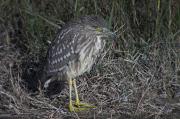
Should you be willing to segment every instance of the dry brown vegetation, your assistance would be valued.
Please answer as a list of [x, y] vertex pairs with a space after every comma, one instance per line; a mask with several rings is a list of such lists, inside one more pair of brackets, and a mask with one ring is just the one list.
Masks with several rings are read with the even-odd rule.
[[[47, 118], [51, 119], [72, 118], [86, 118], [101, 119], [110, 118], [114, 119], [118, 118], [135, 119], [180, 119], [180, 26], [180, 4], [178, 0], [144, 0], [140, 1], [136, 0], [129, 1], [125, 0], [56, 0], [52, 1], [48, 0], [13, 0], [1, 0], [0, 3], [0, 118], [5, 119], [25, 119]], [[40, 70], [42, 65], [41, 61], [44, 59], [49, 43], [53, 39], [56, 32], [61, 25], [72, 18], [89, 14], [97, 14], [102, 16], [109, 22], [109, 27], [117, 33], [118, 37], [118, 45], [115, 50], [108, 46], [108, 51], [103, 54], [103, 58], [97, 62], [90, 74], [85, 74], [78, 78], [78, 88], [81, 100], [94, 104], [97, 108], [83, 112], [75, 113], [69, 113], [67, 109], [68, 99], [68, 88], [67, 86], [57, 95], [50, 98], [45, 97], [41, 89], [37, 92], [33, 93], [27, 89], [22, 83], [25, 79], [22, 75], [29, 79], [36, 81], [36, 73]]]

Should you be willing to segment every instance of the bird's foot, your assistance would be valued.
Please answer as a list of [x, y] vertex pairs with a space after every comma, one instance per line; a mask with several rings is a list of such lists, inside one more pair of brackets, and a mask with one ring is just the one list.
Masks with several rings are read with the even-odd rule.
[[97, 107], [90, 104], [86, 103], [75, 102], [75, 104], [73, 104], [77, 107], [79, 107], [82, 108], [80, 107], [87, 108], [95, 108]]
[[96, 106], [93, 106], [89, 104], [85, 103], [78, 103], [76, 102], [72, 104], [69, 104], [69, 111], [72, 112], [78, 112], [87, 110], [91, 108], [96, 108]]
[[79, 107], [71, 106], [73, 107], [69, 107], [69, 111], [72, 112], [78, 112], [87, 110], [88, 108]]

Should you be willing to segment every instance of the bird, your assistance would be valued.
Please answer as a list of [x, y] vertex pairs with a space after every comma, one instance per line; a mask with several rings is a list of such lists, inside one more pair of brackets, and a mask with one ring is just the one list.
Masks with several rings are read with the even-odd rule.
[[[43, 70], [45, 77], [58, 77], [59, 80], [63, 75], [68, 82], [69, 88], [69, 101], [68, 108], [70, 112], [74, 111], [76, 112], [88, 109], [89, 108], [95, 108], [95, 106], [86, 103], [82, 103], [79, 98], [76, 82], [77, 77], [80, 76], [86, 72], [91, 72], [89, 71], [93, 68], [92, 67], [96, 62], [98, 57], [100, 57], [102, 52], [104, 51], [107, 40], [114, 40], [116, 36], [115, 33], [108, 29], [108, 27], [107, 23], [103, 17], [95, 15], [88, 15], [77, 18], [75, 18], [64, 24], [57, 34], [55, 38], [49, 47], [46, 58], [46, 62]], [[72, 90], [74, 87], [75, 95], [75, 101], [72, 101]], [[45, 82], [44, 87], [48, 87], [50, 80], [49, 80]]]

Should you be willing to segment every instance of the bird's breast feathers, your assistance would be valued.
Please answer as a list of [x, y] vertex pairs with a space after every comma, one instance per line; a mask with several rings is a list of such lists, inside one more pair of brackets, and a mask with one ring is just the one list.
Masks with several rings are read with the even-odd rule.
[[104, 48], [105, 44], [104, 40], [103, 40], [98, 36], [97, 35], [96, 39], [92, 40], [88, 42], [87, 43], [87, 44], [82, 47], [81, 48], [81, 49], [79, 53], [79, 58], [77, 62], [71, 62], [71, 64], [69, 66], [69, 72], [68, 70], [69, 74], [68, 75], [72, 78], [76, 77], [77, 76], [81, 75], [86, 72], [89, 72], [90, 71], [98, 56], [100, 55]]

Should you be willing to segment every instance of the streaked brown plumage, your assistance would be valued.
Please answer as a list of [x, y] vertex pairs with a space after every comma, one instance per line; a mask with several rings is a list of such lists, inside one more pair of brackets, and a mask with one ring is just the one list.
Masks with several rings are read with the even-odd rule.
[[[81, 75], [86, 72], [90, 71], [97, 58], [101, 53], [103, 50], [106, 43], [106, 39], [112, 39], [115, 35], [107, 29], [107, 27], [106, 23], [104, 19], [98, 16], [84, 16], [86, 17], [82, 17], [73, 20], [64, 25], [57, 35], [57, 36], [51, 45], [48, 51], [47, 58], [47, 62], [44, 71], [47, 77], [56, 76], [61, 77], [59, 76], [65, 75], [69, 83], [70, 93], [69, 91], [70, 95], [69, 110], [71, 111], [84, 108], [85, 107], [91, 107], [86, 105], [81, 105], [80, 101], [79, 100], [76, 87], [75, 78]], [[72, 103], [71, 99], [71, 95], [72, 85], [74, 85], [76, 96], [76, 101], [74, 105]], [[45, 83], [47, 87], [48, 85], [49, 81]], [[75, 106], [76, 104], [77, 108]]]

